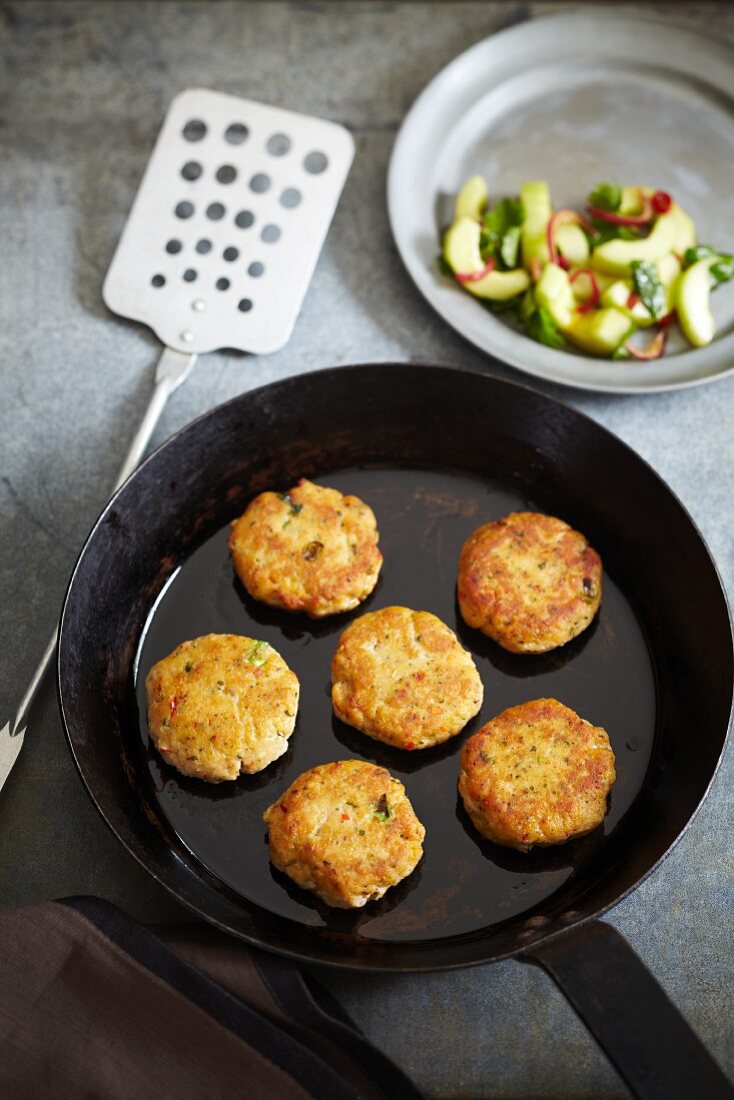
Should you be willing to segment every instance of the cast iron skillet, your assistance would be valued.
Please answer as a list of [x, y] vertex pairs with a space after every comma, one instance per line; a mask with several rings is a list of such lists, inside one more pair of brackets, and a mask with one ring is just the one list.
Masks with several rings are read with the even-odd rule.
[[[76, 565], [62, 614], [59, 649], [59, 699], [71, 750], [88, 791], [105, 820], [134, 857], [181, 902], [212, 923], [256, 945], [302, 960], [368, 970], [428, 970], [472, 965], [514, 955], [541, 964], [553, 975], [636, 1093], [649, 1097], [729, 1095], [720, 1072], [634, 953], [611, 927], [594, 920], [648, 875], [686, 829], [707, 791], [724, 748], [732, 697], [732, 637], [726, 599], [708, 550], [680, 502], [640, 458], [592, 420], [527, 388], [463, 370], [381, 363], [322, 371], [278, 382], [235, 399], [198, 419], [155, 452], [116, 494], [96, 524]], [[410, 754], [382, 746], [331, 718], [328, 662], [349, 614], [316, 623], [253, 603], [236, 582], [226, 550], [227, 527], [257, 491], [288, 487], [303, 474], [361, 495], [376, 510], [385, 560], [381, 581], [364, 608], [400, 603], [437, 612], [474, 653], [485, 685], [485, 707], [464, 734], [438, 749]], [[604, 828], [569, 845], [523, 855], [480, 841], [456, 799], [458, 753], [466, 735], [510, 704], [545, 695], [555, 696], [610, 732], [619, 772]], [[183, 640], [208, 631], [234, 631], [268, 640], [281, 652], [303, 683], [299, 719], [286, 756], [263, 773], [214, 788], [176, 775], [149, 746], [141, 684], [150, 665]], [[345, 756], [376, 760], [402, 779], [427, 832], [426, 855], [416, 872], [382, 900], [355, 912], [329, 911], [269, 866], [261, 812], [303, 769]], [[511, 656], [462, 624], [454, 601], [458, 548], [476, 524], [525, 506], [559, 515], [584, 532], [604, 557], [605, 587], [601, 613], [591, 628], [571, 644], [547, 656]]]

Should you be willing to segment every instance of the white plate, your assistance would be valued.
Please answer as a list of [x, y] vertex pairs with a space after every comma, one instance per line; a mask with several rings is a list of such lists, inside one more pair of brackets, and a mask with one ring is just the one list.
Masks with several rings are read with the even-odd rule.
[[649, 363], [600, 360], [539, 345], [494, 316], [437, 270], [439, 232], [450, 222], [453, 199], [460, 185], [475, 172], [486, 177], [492, 199], [517, 192], [523, 179], [547, 178], [555, 207], [581, 208], [594, 183], [608, 179], [652, 185], [670, 191], [695, 220], [700, 241], [734, 252], [734, 203], [730, 197], [734, 166], [734, 51], [729, 44], [653, 18], [599, 12], [563, 14], [536, 20], [493, 35], [459, 56], [435, 77], [412, 106], [397, 136], [388, 174], [388, 207], [393, 233], [403, 261], [421, 293], [450, 325], [479, 347], [527, 373], [553, 381], [590, 390], [639, 393], [678, 388], [713, 380], [734, 369], [734, 283], [718, 288], [712, 299], [718, 334], [707, 348], [691, 350], [680, 334], [671, 339], [666, 357]]

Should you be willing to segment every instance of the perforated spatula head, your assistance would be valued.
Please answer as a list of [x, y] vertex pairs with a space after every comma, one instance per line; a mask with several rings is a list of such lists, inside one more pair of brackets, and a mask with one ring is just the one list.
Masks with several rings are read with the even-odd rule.
[[150, 326], [166, 346], [184, 352], [205, 352], [227, 347], [260, 354], [280, 349], [289, 338], [354, 156], [354, 142], [348, 131], [338, 124], [210, 90], [190, 89], [180, 94], [172, 101], [103, 285], [104, 302], [112, 311]]

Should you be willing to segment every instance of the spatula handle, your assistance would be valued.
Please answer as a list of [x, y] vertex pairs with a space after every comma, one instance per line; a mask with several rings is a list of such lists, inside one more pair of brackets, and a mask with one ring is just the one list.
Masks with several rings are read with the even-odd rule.
[[113, 491], [117, 490], [127, 479], [142, 459], [150, 439], [168, 398], [189, 374], [196, 360], [196, 355], [182, 353], [165, 347], [157, 364], [154, 389], [144, 416], [131, 443], [114, 485]]
[[[165, 347], [157, 364], [154, 389], [144, 416], [131, 443], [114, 485], [115, 492], [138, 465], [145, 451], [168, 398], [189, 374], [196, 360], [196, 355], [183, 353]], [[14, 719], [0, 731], [0, 790], [14, 764], [22, 743], [27, 715], [36, 693], [54, 656], [58, 637], [56, 629], [21, 701]]]

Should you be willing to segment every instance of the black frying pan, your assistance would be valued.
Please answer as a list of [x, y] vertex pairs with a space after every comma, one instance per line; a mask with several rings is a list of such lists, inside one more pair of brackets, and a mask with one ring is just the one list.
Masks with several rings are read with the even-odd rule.
[[[93, 801], [123, 844], [154, 877], [195, 913], [249, 942], [301, 960], [369, 970], [427, 970], [472, 965], [514, 955], [541, 964], [553, 975], [634, 1090], [645, 1097], [729, 1095], [720, 1072], [625, 941], [598, 918], [649, 874], [686, 829], [712, 781], [724, 746], [732, 701], [733, 653], [728, 608], [714, 564], [693, 522], [668, 488], [638, 456], [593, 421], [527, 388], [459, 370], [399, 363], [330, 370], [288, 379], [244, 395], [210, 412], [172, 438], [144, 463], [106, 507], [79, 558], [63, 610], [59, 646], [59, 690], [63, 718], [74, 758]], [[381, 580], [365, 609], [397, 603], [433, 611], [452, 626], [475, 655], [485, 684], [484, 709], [465, 734], [434, 750], [408, 754], [376, 743], [331, 718], [328, 662], [349, 615], [314, 623], [255, 604], [236, 581], [226, 551], [227, 524], [263, 488], [286, 488], [304, 474], [364, 497], [376, 511], [385, 561]], [[552, 694], [610, 732], [619, 772], [605, 826], [572, 844], [522, 855], [478, 839], [456, 798], [458, 754], [467, 734], [510, 704]], [[302, 681], [302, 705], [287, 755], [260, 775], [213, 787], [178, 776], [150, 748], [141, 686], [149, 666], [183, 640], [208, 631], [233, 631], [265, 638], [279, 650]], [[269, 866], [261, 812], [305, 767], [352, 756], [378, 761], [402, 779], [427, 832], [426, 854], [416, 873], [381, 900], [355, 912], [330, 911]], [[588, 631], [561, 650], [544, 656], [512, 656], [461, 624], [453, 584], [459, 547], [473, 526], [521, 506], [555, 513], [583, 531], [604, 557], [605, 583], [601, 613]]]

